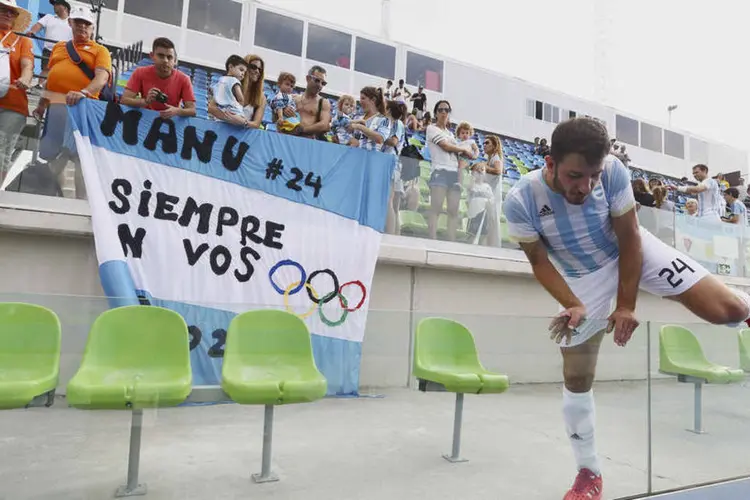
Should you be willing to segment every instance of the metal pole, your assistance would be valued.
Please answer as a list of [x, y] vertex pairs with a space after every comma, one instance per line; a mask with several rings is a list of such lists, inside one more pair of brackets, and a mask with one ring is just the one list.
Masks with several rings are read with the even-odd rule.
[[651, 366], [651, 323], [649, 320], [646, 325], [647, 329], [647, 455], [646, 459], [647, 471], [647, 493], [652, 494], [653, 471], [652, 454], [652, 389]]
[[462, 393], [456, 393], [453, 436], [452, 452], [450, 456], [444, 454], [443, 456], [446, 460], [453, 463], [465, 462], [468, 460], [460, 458], [461, 433], [462, 421], [462, 417], [464, 394]]
[[252, 475], [253, 481], [257, 483], [271, 482], [280, 480], [271, 471], [272, 438], [273, 434], [273, 427], [274, 405], [265, 405], [264, 412], [264, 424], [261, 473]]
[[132, 414], [128, 465], [127, 484], [118, 488], [115, 494], [116, 497], [124, 497], [146, 495], [146, 484], [138, 484], [139, 466], [143, 413], [143, 409], [133, 409]]
[[694, 431], [697, 435], [703, 433], [702, 424], [702, 382], [694, 382], [695, 389], [694, 394]]

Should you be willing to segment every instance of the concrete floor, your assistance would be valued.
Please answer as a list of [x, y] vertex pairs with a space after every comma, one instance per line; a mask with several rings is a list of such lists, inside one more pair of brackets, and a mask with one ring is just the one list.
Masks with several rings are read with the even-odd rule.
[[[515, 385], [504, 395], [466, 397], [462, 454], [471, 461], [452, 465], [440, 457], [450, 451], [454, 395], [399, 389], [383, 391], [382, 398], [328, 399], [313, 404], [277, 407], [274, 433], [273, 468], [282, 481], [260, 485], [250, 482], [249, 475], [260, 470], [263, 408], [230, 404], [153, 410], [145, 412], [140, 481], [148, 483], [148, 499], [302, 499], [306, 500], [405, 499], [560, 499], [573, 479], [574, 465], [560, 417], [560, 385]], [[53, 407], [0, 412], [0, 499], [102, 500], [110, 497], [126, 477], [130, 412], [71, 410], [60, 397]], [[669, 379], [653, 384], [653, 459], [655, 491], [750, 473], [750, 425], [750, 388], [742, 386], [710, 386], [704, 391], [706, 435], [696, 435], [683, 430], [692, 424], [692, 387]], [[598, 440], [603, 465], [605, 498], [612, 499], [642, 493], [647, 490], [647, 387], [645, 382], [597, 384]]]

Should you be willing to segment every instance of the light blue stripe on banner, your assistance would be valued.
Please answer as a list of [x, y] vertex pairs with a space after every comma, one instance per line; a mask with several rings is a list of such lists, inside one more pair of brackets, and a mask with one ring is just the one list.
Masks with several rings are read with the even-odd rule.
[[319, 370], [326, 378], [328, 382], [328, 395], [358, 395], [362, 343], [313, 334], [311, 336], [314, 356], [316, 364]]
[[189, 171], [264, 192], [296, 202], [319, 208], [359, 222], [380, 232], [384, 231], [391, 181], [397, 158], [392, 155], [263, 131], [241, 129], [224, 123], [192, 118], [161, 119], [157, 112], [119, 106], [115, 104], [87, 99], [68, 109], [72, 127], [88, 138], [92, 144], [113, 152]]
[[102, 263], [99, 267], [100, 281], [111, 308], [133, 305], [138, 305], [139, 301], [131, 274], [126, 261], [114, 260]]

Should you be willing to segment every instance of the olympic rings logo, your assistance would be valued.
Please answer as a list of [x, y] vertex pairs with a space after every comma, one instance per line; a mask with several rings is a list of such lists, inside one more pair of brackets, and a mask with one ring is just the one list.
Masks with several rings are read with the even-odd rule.
[[[340, 284], [339, 279], [335, 272], [328, 268], [314, 271], [308, 275], [303, 266], [294, 260], [286, 259], [278, 262], [269, 270], [268, 277], [270, 284], [278, 294], [283, 295], [285, 309], [303, 319], [310, 317], [317, 311], [319, 317], [322, 323], [330, 327], [340, 326], [345, 322], [349, 313], [357, 311], [363, 306], [367, 296], [367, 289], [361, 281], [355, 280]], [[280, 287], [274, 280], [274, 275], [281, 267], [294, 267], [300, 272], [300, 279], [292, 282], [284, 288]], [[304, 288], [312, 304], [308, 310], [301, 314], [297, 314], [290, 306], [289, 297], [301, 292]], [[333, 283], [333, 290], [321, 297], [312, 284], [313, 279], [320, 275], [328, 275]], [[342, 311], [340, 316], [336, 321], [326, 317], [322, 306], [331, 302], [337, 297]], [[361, 291], [362, 297], [354, 307], [349, 307], [349, 302], [343, 294], [344, 290], [349, 287], [358, 287]]]

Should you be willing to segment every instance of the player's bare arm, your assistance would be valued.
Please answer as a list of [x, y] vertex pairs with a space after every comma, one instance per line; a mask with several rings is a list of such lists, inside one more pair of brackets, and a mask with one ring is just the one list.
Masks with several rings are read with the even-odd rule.
[[574, 294], [559, 272], [549, 259], [547, 251], [540, 239], [533, 242], [521, 242], [520, 246], [525, 253], [531, 265], [535, 277], [548, 293], [566, 309], [555, 317], [550, 326], [551, 338], [559, 343], [565, 338], [569, 344], [573, 329], [577, 328], [585, 318], [585, 308], [582, 303]]
[[623, 346], [628, 342], [639, 323], [635, 316], [635, 309], [643, 262], [640, 233], [635, 208], [618, 217], [612, 217], [612, 226], [618, 240], [618, 245], [620, 253], [618, 265], [619, 278], [616, 307], [614, 312], [609, 317], [608, 333], [614, 330], [614, 340], [617, 345]]

